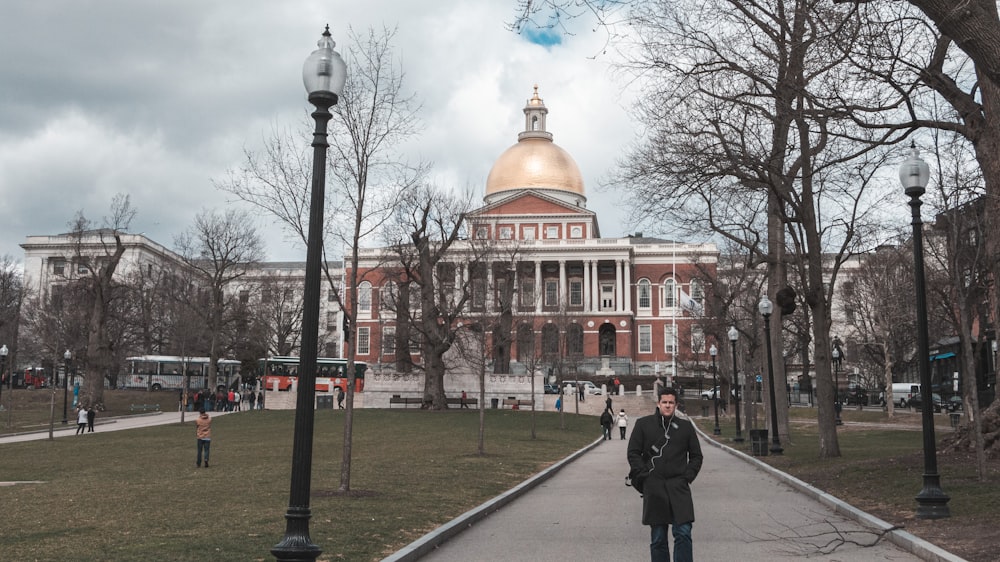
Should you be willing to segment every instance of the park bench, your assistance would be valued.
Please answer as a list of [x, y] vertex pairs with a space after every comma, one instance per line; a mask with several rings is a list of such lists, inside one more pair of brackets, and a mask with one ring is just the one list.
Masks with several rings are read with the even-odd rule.
[[160, 407], [159, 404], [130, 404], [130, 412], [141, 412], [156, 411], [160, 411]]
[[[447, 397], [447, 405], [453, 405], [460, 406], [462, 399], [459, 397]], [[465, 401], [467, 405], [471, 408], [477, 407], [478, 399], [473, 397], [468, 397]]]
[[514, 407], [515, 405], [520, 409], [524, 407], [529, 407], [533, 405], [533, 400], [529, 399], [515, 399], [509, 398], [503, 400], [502, 405], [505, 407]]
[[393, 395], [390, 399], [390, 408], [394, 404], [402, 404], [405, 408], [412, 404], [418, 406], [422, 405], [423, 400], [419, 397], [402, 397], [398, 395]]

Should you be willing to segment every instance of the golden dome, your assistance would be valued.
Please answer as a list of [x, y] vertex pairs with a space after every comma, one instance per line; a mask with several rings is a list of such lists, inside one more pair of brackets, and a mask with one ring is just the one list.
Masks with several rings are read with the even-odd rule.
[[489, 174], [486, 185], [486, 196], [506, 190], [525, 189], [550, 189], [566, 191], [585, 196], [584, 184], [580, 170], [571, 155], [547, 138], [524, 138], [501, 154], [494, 164]]
[[548, 111], [538, 93], [538, 86], [534, 85], [534, 95], [528, 100], [523, 110], [525, 117], [525, 130], [518, 135], [518, 143], [507, 149], [495, 162], [487, 178], [486, 197], [501, 191], [524, 189], [547, 189], [570, 192], [581, 196], [585, 196], [583, 179], [577, 164], [567, 152], [552, 142], [552, 134], [546, 130], [546, 118]]

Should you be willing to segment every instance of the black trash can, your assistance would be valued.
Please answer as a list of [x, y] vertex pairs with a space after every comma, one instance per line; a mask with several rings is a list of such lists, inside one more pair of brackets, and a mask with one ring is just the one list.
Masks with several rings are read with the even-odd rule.
[[491, 403], [491, 408], [496, 410], [499, 406], [499, 399], [497, 398], [492, 398], [490, 399]]
[[753, 456], [768, 456], [768, 430], [764, 429], [751, 429], [750, 431], [751, 451]]
[[328, 395], [322, 394], [316, 396], [316, 409], [320, 410], [333, 408], [333, 395]]

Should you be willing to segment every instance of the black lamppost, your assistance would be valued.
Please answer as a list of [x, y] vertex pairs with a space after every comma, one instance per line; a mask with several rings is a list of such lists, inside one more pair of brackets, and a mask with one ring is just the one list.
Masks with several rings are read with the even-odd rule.
[[709, 347], [709, 352], [712, 362], [713, 386], [714, 412], [715, 424], [713, 431], [713, 435], [721, 435], [721, 430], [719, 424], [718, 406], [720, 398], [720, 394], [718, 385], [716, 363], [716, 358], [718, 351], [717, 347], [713, 344]]
[[779, 455], [783, 453], [778, 432], [778, 427], [776, 401], [774, 385], [774, 379], [771, 336], [770, 331], [770, 317], [773, 311], [773, 304], [766, 295], [761, 300], [759, 304], [759, 311], [764, 318], [768, 371], [768, 380], [771, 417], [772, 444], [769, 450], [773, 455]]
[[71, 351], [67, 349], [63, 355], [64, 361], [64, 396], [63, 413], [62, 424], [65, 425], [68, 423], [68, 413], [67, 409], [68, 395], [68, 388], [70, 368], [70, 364], [72, 357]]
[[728, 332], [728, 337], [731, 343], [733, 366], [733, 382], [735, 386], [735, 404], [736, 426], [736, 435], [733, 442], [744, 442], [741, 431], [740, 406], [741, 396], [738, 376], [736, 346], [738, 341], [739, 333], [735, 326], [731, 326]]
[[9, 352], [8, 348], [5, 344], [0, 347], [0, 409], [2, 409], [2, 394], [3, 384], [5, 381], [5, 370], [7, 357]]
[[316, 362], [317, 358], [323, 236], [323, 221], [328, 122], [332, 117], [330, 109], [342, 94], [346, 78], [346, 65], [335, 49], [328, 25], [318, 43], [318, 47], [306, 60], [303, 69], [303, 79], [309, 102], [317, 108], [312, 114], [316, 124], [313, 141], [313, 160], [309, 227], [308, 232], [299, 373], [294, 430], [289, 505], [286, 515], [286, 530], [284, 539], [269, 550], [278, 560], [287, 561], [314, 561], [323, 551], [309, 537], [311, 471], [314, 422]]
[[841, 352], [839, 339], [835, 337], [834, 344], [831, 354], [835, 370], [835, 391], [834, 398], [835, 420], [835, 425], [842, 425], [843, 423], [841, 417], [842, 404], [840, 403], [839, 372], [842, 360], [842, 352]]
[[910, 199], [913, 233], [914, 277], [916, 296], [918, 363], [923, 401], [922, 418], [924, 461], [923, 488], [915, 498], [918, 504], [916, 516], [923, 519], [934, 519], [950, 517], [948, 502], [950, 498], [941, 488], [939, 475], [937, 470], [935, 434], [933, 419], [931, 378], [929, 360], [928, 326], [923, 252], [922, 223], [920, 211], [921, 199], [929, 180], [929, 167], [919, 156], [917, 149], [912, 144], [910, 157], [900, 165], [899, 176], [906, 194]]

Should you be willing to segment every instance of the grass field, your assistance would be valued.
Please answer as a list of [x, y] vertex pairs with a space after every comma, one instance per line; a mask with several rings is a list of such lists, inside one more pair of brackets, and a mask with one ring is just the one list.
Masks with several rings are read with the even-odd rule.
[[[119, 432], [98, 432], [82, 436], [2, 445], [0, 480], [41, 482], [0, 488], [0, 504], [8, 524], [0, 539], [3, 560], [77, 561], [194, 560], [236, 561], [273, 560], [268, 551], [284, 534], [284, 516], [288, 500], [293, 411], [238, 413], [213, 420], [212, 468], [195, 468], [194, 424], [178, 424]], [[356, 411], [351, 495], [337, 495], [342, 451], [343, 411], [317, 411], [313, 464], [311, 536], [324, 551], [321, 560], [378, 560], [456, 516], [510, 488], [595, 439], [600, 431], [592, 418], [567, 415], [565, 430], [554, 413], [537, 413], [537, 440], [530, 439], [530, 412], [487, 411], [486, 457], [476, 455], [478, 413], [474, 410], [441, 412], [401, 410], [362, 410]]]

